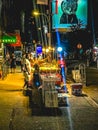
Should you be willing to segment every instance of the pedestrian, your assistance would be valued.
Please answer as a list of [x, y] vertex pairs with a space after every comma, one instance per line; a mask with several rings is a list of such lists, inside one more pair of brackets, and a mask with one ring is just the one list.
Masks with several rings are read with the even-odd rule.
[[10, 63], [11, 73], [15, 72], [13, 73], [15, 73], [16, 65], [16, 58], [14, 53], [13, 52], [10, 58]]
[[5, 59], [8, 66], [10, 65], [10, 56], [8, 52], [7, 53]]
[[29, 83], [31, 78], [31, 64], [28, 58], [28, 54], [24, 55], [25, 60], [24, 58], [24, 71], [23, 69], [25, 79], [24, 80], [25, 83], [24, 84], [23, 89], [24, 87], [28, 88], [29, 87]]
[[21, 61], [21, 72], [24, 72], [25, 70], [25, 62], [26, 56], [25, 52], [22, 56]]
[[27, 88], [25, 89], [29, 88], [30, 77], [30, 73], [29, 75], [27, 71], [25, 72], [24, 73], [24, 78], [25, 76], [23, 88]]
[[8, 52], [7, 53], [5, 57], [5, 61], [7, 66], [7, 71], [9, 74], [10, 62], [10, 56]]
[[25, 70], [29, 73], [27, 74], [31, 74], [31, 64], [30, 60], [28, 56], [28, 54], [26, 54], [25, 63]]

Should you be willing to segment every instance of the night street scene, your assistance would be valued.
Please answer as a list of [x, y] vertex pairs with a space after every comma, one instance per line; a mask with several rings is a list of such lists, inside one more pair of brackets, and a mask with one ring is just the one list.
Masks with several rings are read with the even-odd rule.
[[98, 24], [98, 20], [97, 16], [98, 8], [98, 0], [0, 0], [0, 130], [98, 130]]

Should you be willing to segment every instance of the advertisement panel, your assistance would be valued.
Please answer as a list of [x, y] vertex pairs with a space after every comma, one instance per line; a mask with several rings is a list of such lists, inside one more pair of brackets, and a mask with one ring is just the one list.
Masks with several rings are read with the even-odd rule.
[[37, 45], [36, 48], [36, 52], [38, 55], [42, 53], [42, 45]]
[[80, 27], [82, 28], [85, 28], [87, 25], [87, 14], [88, 0], [56, 0], [56, 3], [55, 0], [52, 0], [52, 15], [53, 13], [52, 18], [52, 29], [61, 28], [70, 28], [70, 26], [74, 25], [72, 24], [76, 24], [80, 21], [84, 24]]

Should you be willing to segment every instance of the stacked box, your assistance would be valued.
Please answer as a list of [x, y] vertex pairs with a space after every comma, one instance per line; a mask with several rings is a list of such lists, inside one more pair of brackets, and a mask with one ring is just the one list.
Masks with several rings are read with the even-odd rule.
[[58, 107], [58, 92], [56, 91], [45, 91], [45, 107], [56, 107], [54, 108]]
[[44, 80], [43, 83], [42, 87], [43, 85], [42, 90], [43, 102], [44, 102], [45, 98], [44, 100], [45, 96], [45, 91], [55, 91], [55, 81], [51, 80], [50, 82], [48, 78], [48, 80]]
[[46, 90], [55, 90], [55, 82], [53, 81], [44, 81], [43, 86], [45, 91]]

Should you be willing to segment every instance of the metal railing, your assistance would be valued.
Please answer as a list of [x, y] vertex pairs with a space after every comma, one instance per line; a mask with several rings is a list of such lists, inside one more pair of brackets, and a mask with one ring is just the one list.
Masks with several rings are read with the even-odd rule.
[[9, 72], [9, 65], [7, 61], [5, 59], [1, 64], [1, 78], [2, 80], [6, 77]]

